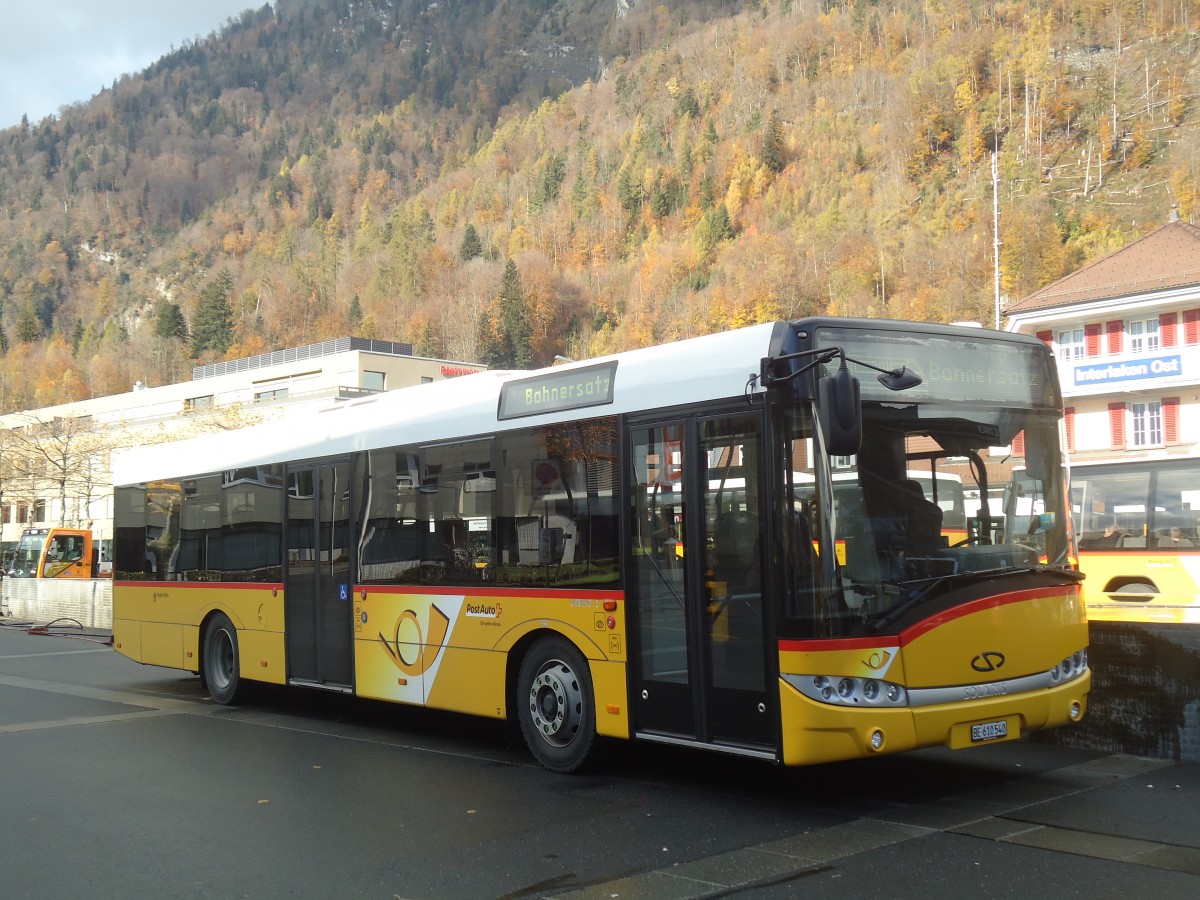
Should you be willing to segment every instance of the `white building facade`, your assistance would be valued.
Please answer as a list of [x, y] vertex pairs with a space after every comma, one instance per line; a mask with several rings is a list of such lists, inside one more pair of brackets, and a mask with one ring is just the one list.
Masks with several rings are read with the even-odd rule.
[[345, 338], [194, 368], [192, 381], [154, 387], [136, 386], [129, 392], [0, 416], [0, 538], [6, 545], [17, 540], [26, 527], [91, 528], [98, 540], [107, 541], [112, 535], [112, 494], [108, 456], [111, 449], [170, 440], [277, 419], [285, 429], [290, 413], [311, 407], [483, 371], [482, 365], [413, 356], [409, 344], [356, 338]]
[[1175, 218], [1142, 238], [1027, 297], [1007, 309], [1007, 330], [1037, 335], [1053, 348], [1064, 398], [1068, 443], [1073, 459], [1080, 461], [1193, 454], [1200, 443], [1200, 229]]

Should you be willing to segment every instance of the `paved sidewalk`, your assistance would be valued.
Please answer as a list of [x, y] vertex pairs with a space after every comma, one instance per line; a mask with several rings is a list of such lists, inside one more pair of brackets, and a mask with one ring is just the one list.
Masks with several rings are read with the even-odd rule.
[[[855, 869], [855, 857], [878, 874], [882, 849], [912, 842], [911, 852], [896, 857], [936, 859], [936, 853], [920, 842], [941, 835], [957, 835], [1011, 847], [1035, 848], [1048, 853], [1019, 857], [1026, 866], [1031, 858], [1059, 870], [1070, 861], [1104, 860], [1189, 876], [1200, 876], [1200, 764], [1113, 755], [929, 804], [883, 809], [856, 821], [558, 895], [576, 900], [685, 900], [729, 896], [782, 896], [797, 889], [795, 882], [808, 878], [805, 888], [828, 894], [821, 877], [838, 869]], [[1177, 892], [1179, 879], [1171, 881], [1160, 897], [1186, 896]], [[897, 896], [904, 896], [907, 879], [897, 868]], [[1114, 884], [1108, 896], [1123, 896], [1126, 890]], [[1199, 878], [1188, 896], [1200, 896]]]

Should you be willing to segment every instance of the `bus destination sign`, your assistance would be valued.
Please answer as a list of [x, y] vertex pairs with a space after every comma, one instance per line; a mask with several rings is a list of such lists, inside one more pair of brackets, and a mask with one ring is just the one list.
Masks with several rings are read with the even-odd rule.
[[601, 364], [507, 382], [501, 389], [498, 414], [500, 420], [511, 419], [546, 413], [585, 408], [613, 403], [616, 360]]
[[[818, 339], [821, 346], [841, 346], [851, 360], [857, 358], [885, 368], [905, 366], [922, 378], [922, 384], [897, 395], [877, 385], [872, 372], [850, 362], [850, 368], [861, 378], [863, 399], [889, 401], [902, 397], [914, 401], [934, 398], [972, 402], [996, 402], [1023, 407], [1057, 405], [1048, 358], [1039, 348], [990, 338], [984, 334], [973, 340], [944, 337], [935, 333], [898, 333], [890, 330], [840, 329], [821, 329]], [[831, 373], [834, 365], [825, 367]]]

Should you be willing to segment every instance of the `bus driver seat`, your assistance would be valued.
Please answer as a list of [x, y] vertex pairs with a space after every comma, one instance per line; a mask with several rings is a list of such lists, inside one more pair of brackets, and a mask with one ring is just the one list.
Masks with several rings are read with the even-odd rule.
[[912, 479], [905, 479], [898, 483], [898, 499], [899, 511], [905, 520], [908, 551], [910, 555], [928, 553], [946, 546], [946, 541], [941, 533], [943, 513], [940, 507], [926, 498], [919, 483]]

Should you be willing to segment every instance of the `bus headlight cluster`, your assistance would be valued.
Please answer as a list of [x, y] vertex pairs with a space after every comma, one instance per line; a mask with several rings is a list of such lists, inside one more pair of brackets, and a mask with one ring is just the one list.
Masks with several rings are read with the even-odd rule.
[[784, 674], [782, 677], [802, 694], [819, 702], [837, 705], [877, 707], [904, 707], [907, 701], [906, 691], [901, 685], [883, 680], [846, 676]]
[[1088, 667], [1087, 649], [1083, 649], [1072, 654], [1050, 670], [1051, 681], [1056, 684], [1070, 681], [1083, 675]]

